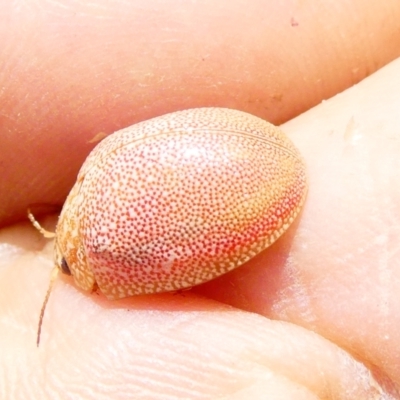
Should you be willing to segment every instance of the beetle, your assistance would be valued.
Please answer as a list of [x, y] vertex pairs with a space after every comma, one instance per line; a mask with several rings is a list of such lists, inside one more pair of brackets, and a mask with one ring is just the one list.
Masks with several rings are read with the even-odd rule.
[[174, 291], [199, 285], [223, 274], [241, 265], [275, 242], [287, 229], [298, 214], [305, 199], [307, 188], [305, 165], [299, 151], [279, 128], [257, 117], [241, 111], [223, 108], [198, 108], [171, 113], [142, 122], [121, 130], [107, 137], [95, 147], [84, 163], [61, 211], [55, 231], [55, 264], [61, 272], [72, 275], [77, 286], [90, 292], [98, 288], [109, 300], [135, 295]]

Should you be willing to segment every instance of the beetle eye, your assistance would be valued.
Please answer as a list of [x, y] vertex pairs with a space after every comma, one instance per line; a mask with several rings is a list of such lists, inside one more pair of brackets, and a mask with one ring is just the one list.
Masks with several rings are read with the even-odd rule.
[[63, 257], [61, 261], [61, 266], [60, 266], [62, 273], [66, 274], [67, 275], [71, 275], [71, 272], [67, 263], [64, 257]]

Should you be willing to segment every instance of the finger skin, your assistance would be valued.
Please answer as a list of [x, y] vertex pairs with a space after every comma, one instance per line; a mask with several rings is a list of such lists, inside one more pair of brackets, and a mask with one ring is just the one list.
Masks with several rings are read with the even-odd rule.
[[[267, 8], [265, 2], [255, 3], [253, 12], [247, 4], [234, 2], [237, 17], [226, 18], [226, 8], [216, 13], [203, 5], [204, 15], [215, 15], [214, 23], [196, 31], [200, 11], [184, 14], [185, 6], [164, 11], [155, 3], [135, 11], [121, 10], [119, 16], [110, 19], [110, 10], [95, 6], [76, 13], [71, 4], [48, 3], [11, 11], [12, 2], [2, 2], [6, 24], [1, 24], [2, 50], [0, 163], [2, 167], [0, 216], [3, 223], [24, 217], [27, 202], [61, 203], [91, 145], [87, 141], [102, 131], [109, 132], [147, 117], [194, 105], [220, 105], [241, 108], [276, 122], [283, 121], [360, 79], [396, 56], [398, 11], [394, 2], [353, 2], [329, 8], [329, 16], [303, 2], [302, 19], [292, 21], [286, 31], [276, 24], [293, 14], [293, 9], [284, 3], [281, 9]], [[27, 240], [16, 225], [13, 237], [1, 238], [0, 355], [3, 387], [0, 398], [8, 398], [18, 389], [30, 388], [29, 394], [19, 392], [20, 398], [54, 398], [55, 393], [74, 393], [76, 398], [89, 398], [89, 394], [100, 394], [101, 388], [119, 390], [117, 398], [127, 398], [131, 383], [137, 388], [144, 376], [129, 367], [142, 366], [155, 384], [165, 376], [182, 353], [190, 360], [204, 355], [214, 362], [210, 380], [202, 380], [198, 393], [206, 393], [220, 374], [221, 361], [236, 348], [240, 350], [230, 364], [255, 374], [245, 376], [237, 387], [228, 379], [217, 384], [218, 394], [265, 398], [272, 385], [295, 398], [341, 397], [334, 390], [337, 379], [325, 381], [326, 369], [313, 386], [272, 363], [269, 371], [257, 369], [271, 353], [265, 320], [251, 320], [235, 314], [232, 335], [241, 332], [225, 352], [216, 352], [227, 339], [226, 310], [207, 305], [207, 325], [199, 330], [202, 312], [189, 324], [181, 309], [167, 309], [171, 301], [132, 299], [123, 304], [98, 303], [78, 292], [67, 280], [57, 285], [44, 324], [48, 346], [38, 354], [34, 345], [37, 318], [51, 268], [51, 249], [34, 261], [31, 251], [40, 252], [41, 244], [36, 232]], [[324, 199], [327, 171], [332, 179], [338, 171], [330, 168], [333, 155], [357, 156], [357, 152], [330, 140], [331, 116], [345, 115], [340, 132], [352, 132], [349, 113], [356, 110], [365, 93], [355, 101], [313, 111], [287, 129], [308, 159], [310, 178], [315, 170], [309, 202], [297, 227], [270, 252], [274, 264], [267, 269], [262, 257], [254, 274], [245, 266], [234, 279], [225, 281], [225, 303], [301, 325], [333, 340], [367, 365], [376, 365], [375, 376], [381, 385], [385, 379], [397, 386], [383, 388], [399, 399], [398, 342], [398, 279], [396, 218], [390, 218], [394, 208], [386, 203], [372, 210], [388, 210], [389, 214], [375, 213], [380, 224], [371, 224], [371, 208], [357, 202], [351, 207], [340, 207], [344, 197], [337, 180], [329, 188], [329, 203]], [[385, 95], [363, 115], [381, 115], [374, 131], [382, 132], [389, 115], [397, 114], [398, 104], [386, 102], [389, 93], [399, 93], [391, 78], [384, 85], [370, 88]], [[371, 202], [387, 200], [399, 204], [390, 190], [396, 189], [387, 170], [380, 169], [373, 182], [388, 182], [382, 196], [367, 195]], [[309, 369], [315, 364], [331, 369], [341, 365], [333, 359], [309, 357], [296, 366], [312, 377], [322, 370]], [[390, 146], [378, 147], [375, 138], [377, 160], [391, 160], [396, 144], [394, 129]], [[171, 338], [184, 326], [190, 332], [173, 347], [162, 339], [166, 331]], [[389, 226], [386, 245], [369, 241], [373, 232], [381, 232], [382, 226]], [[239, 345], [254, 332], [266, 339], [256, 342], [250, 350]], [[347, 164], [345, 190], [353, 189], [354, 181], [346, 179], [353, 174], [357, 159]], [[298, 357], [309, 355], [307, 347], [296, 347], [300, 332], [295, 330], [293, 352]], [[211, 65], [195, 64], [199, 50], [207, 49]], [[367, 392], [352, 398], [374, 398], [374, 380], [368, 380]], [[169, 26], [163, 31], [164, 47], [152, 27]], [[156, 333], [145, 345], [146, 353], [138, 351], [143, 337]], [[294, 396], [296, 386], [287, 382], [288, 378], [304, 388], [301, 395]], [[218, 310], [224, 318], [221, 326], [211, 318]], [[191, 310], [204, 310], [204, 302], [193, 301]], [[210, 352], [209, 337], [222, 331]], [[348, 375], [352, 381], [366, 376], [353, 370]], [[24, 386], [11, 377], [33, 378]], [[171, 358], [159, 358], [160, 351], [170, 349]], [[138, 13], [150, 11], [153, 18], [137, 18]], [[198, 65], [197, 74], [186, 72], [189, 66]], [[288, 336], [277, 330], [285, 348]], [[322, 355], [329, 349], [322, 343], [317, 352]], [[236, 50], [242, 37], [246, 52]], [[371, 243], [363, 257], [356, 252]], [[199, 32], [195, 47], [190, 32]], [[295, 28], [308, 26], [307, 36]], [[198, 370], [188, 363], [186, 372]], [[79, 377], [80, 367], [90, 365]], [[177, 391], [183, 382], [173, 381]], [[246, 363], [260, 353], [254, 364]], [[126, 311], [140, 308], [143, 314]], [[367, 229], [361, 221], [368, 215]], [[182, 36], [188, 44], [183, 52]], [[194, 343], [186, 339], [197, 334]], [[90, 45], [81, 46], [85, 37]], [[315, 349], [312, 337], [308, 346]]]
[[[316, 399], [320, 398], [361, 399], [376, 399], [385, 392], [365, 366], [334, 344], [312, 332], [289, 323], [274, 321], [189, 293], [137, 296], [118, 301], [111, 302], [96, 294], [80, 293], [68, 280], [58, 280], [46, 313], [40, 347], [36, 348], [35, 333], [37, 314], [47, 282], [52, 253], [50, 243], [40, 253], [31, 251], [35, 246], [33, 232], [28, 225], [2, 231], [0, 238], [16, 251], [8, 256], [13, 266], [0, 269], [0, 342], [1, 398], [26, 399], [51, 399], [65, 397], [88, 400], [101, 398], [126, 399], [194, 399], [227, 398], [246, 399], [251, 393], [252, 399], [264, 399], [267, 392], [270, 398]], [[35, 280], [29, 274], [29, 267], [36, 270]]]
[[138, 121], [171, 111], [200, 106], [221, 106], [242, 109], [276, 123], [285, 121], [360, 80], [398, 55], [400, 5], [397, 1], [369, 2], [360, 1], [319, 3], [310, 1], [298, 3], [260, 0], [249, 3], [243, 0], [191, 2], [136, 1], [111, 3], [99, 0], [95, 2], [40, 2], [32, 0], [24, 3], [0, 2], [0, 13], [4, 22], [0, 28], [1, 55], [0, 90], [1, 111], [0, 162], [2, 166], [0, 220], [1, 225], [25, 218], [27, 206], [32, 203], [61, 204], [72, 185], [79, 167], [94, 144], [88, 141], [102, 132], [109, 133]]
[[[309, 177], [309, 191], [307, 201], [298, 226], [288, 236], [242, 268], [205, 285], [198, 291], [219, 300], [276, 319], [290, 321], [317, 332], [382, 369], [400, 388], [400, 364], [399, 353], [393, 350], [400, 346], [398, 332], [400, 324], [399, 299], [400, 287], [399, 238], [400, 193], [399, 178], [400, 165], [399, 118], [400, 63], [398, 59], [358, 85], [282, 126], [300, 147], [306, 159]], [[243, 276], [247, 283], [242, 286]]]
[[[224, 278], [191, 291], [173, 295], [132, 297], [121, 302], [107, 302], [100, 296], [79, 292], [69, 279], [58, 279], [44, 319], [42, 341], [39, 350], [35, 347], [38, 316], [51, 271], [53, 250], [28, 223], [5, 230], [0, 237], [3, 264], [0, 269], [0, 356], [4, 397], [19, 387], [17, 399], [29, 397], [23, 390], [32, 386], [16, 384], [12, 377], [26, 377], [36, 383], [29, 398], [54, 398], [54, 393], [74, 393], [76, 398], [99, 397], [112, 389], [115, 398], [129, 398], [130, 393], [144, 393], [143, 398], [160, 398], [158, 388], [176, 398], [196, 394], [198, 398], [265, 398], [265, 392], [273, 398], [400, 399], [398, 361], [399, 297], [397, 244], [398, 218], [389, 218], [398, 203], [398, 187], [393, 184], [390, 166], [395, 152], [397, 117], [398, 63], [360, 85], [328, 101], [284, 127], [306, 156], [311, 188], [304, 212], [295, 226], [272, 247], [252, 262]], [[369, 174], [359, 175], [372, 155], [377, 153], [380, 167], [370, 176], [377, 180], [364, 180]], [[347, 129], [350, 112], [359, 123], [358, 129]], [[376, 137], [376, 130], [367, 131], [362, 123], [363, 118], [371, 128], [378, 126], [381, 139]], [[354, 358], [372, 368], [369, 372], [359, 368]], [[370, 101], [377, 93], [385, 93], [374, 106]], [[379, 110], [379, 124], [373, 120], [371, 109]], [[372, 232], [381, 233], [378, 242], [371, 241]], [[387, 227], [387, 231], [373, 224], [380, 220]], [[361, 196], [368, 187], [376, 188], [367, 196]], [[371, 139], [376, 153], [368, 152]], [[150, 393], [140, 391], [149, 386], [155, 390]], [[240, 310], [251, 311], [259, 316], [250, 316]], [[288, 322], [270, 322], [267, 317]], [[225, 305], [205, 298], [221, 300]], [[381, 235], [391, 239], [384, 243]], [[380, 207], [382, 200], [389, 208]], [[343, 356], [341, 348], [349, 353]]]

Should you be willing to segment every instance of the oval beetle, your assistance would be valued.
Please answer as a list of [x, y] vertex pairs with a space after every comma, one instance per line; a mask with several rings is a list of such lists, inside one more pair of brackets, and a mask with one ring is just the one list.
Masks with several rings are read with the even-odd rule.
[[64, 273], [71, 274], [78, 287], [90, 291], [97, 287], [110, 300], [134, 295], [173, 291], [191, 287], [213, 279], [241, 265], [270, 245], [284, 233], [299, 212], [304, 201], [307, 189], [305, 166], [299, 152], [279, 128], [259, 118], [240, 111], [222, 108], [200, 108], [175, 112], [130, 126], [107, 137], [95, 147], [84, 163], [60, 214], [55, 233], [55, 264]]

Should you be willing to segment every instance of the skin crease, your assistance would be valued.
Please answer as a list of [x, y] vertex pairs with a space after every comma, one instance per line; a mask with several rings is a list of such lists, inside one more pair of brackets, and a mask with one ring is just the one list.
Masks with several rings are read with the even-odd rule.
[[[0, 322], [1, 398], [65, 398], [66, 393], [77, 399], [111, 398], [215, 398], [254, 399], [263, 398], [308, 399], [400, 398], [399, 316], [399, 224], [398, 153], [400, 66], [399, 60], [356, 86], [282, 126], [305, 156], [310, 178], [310, 193], [301, 219], [276, 245], [236, 272], [187, 293], [130, 298], [113, 303], [78, 291], [66, 277], [57, 281], [45, 316], [41, 348], [35, 346], [37, 320], [52, 266], [52, 246], [27, 224], [12, 226], [1, 231]], [[279, 123], [341, 91], [394, 58], [400, 39], [397, 25], [400, 9], [396, 2], [338, 3], [328, 11], [307, 3], [283, 3], [278, 10], [272, 2], [232, 3], [230, 23], [220, 17], [222, 11], [203, 4], [202, 12], [214, 22], [197, 32], [199, 15], [179, 4], [179, 12], [162, 12], [155, 2], [146, 8], [134, 2], [118, 16], [99, 2], [77, 14], [78, 4], [36, 3], [8, 20], [8, 30], [0, 32], [8, 44], [1, 57], [7, 61], [0, 74], [2, 103], [1, 166], [9, 165], [0, 184], [3, 223], [20, 218], [28, 202], [61, 203], [91, 145], [87, 141], [101, 131], [109, 132], [143, 119], [177, 109], [203, 105], [233, 106]], [[206, 47], [211, 66], [192, 75], [206, 77], [209, 85], [195, 84], [178, 66], [198, 55]], [[119, 16], [142, 12], [134, 32], [128, 31]], [[240, 60], [226, 62], [240, 38], [244, 39]], [[60, 36], [54, 35], [55, 26], [37, 30], [43, 16], [57, 24]], [[160, 31], [166, 38], [163, 46], [150, 29], [162, 25], [171, 27]], [[197, 40], [193, 53], [181, 50], [182, 39]], [[79, 15], [86, 20], [79, 35], [73, 26]], [[86, 37], [90, 45], [82, 52], [76, 38]], [[12, 15], [11, 4], [3, 2], [1, 15]], [[117, 65], [100, 62], [106, 53], [112, 61], [119, 57]], [[374, 374], [374, 381], [354, 358], [364, 363]], [[316, 51], [320, 38], [324, 38], [323, 54]], [[261, 27], [269, 27], [262, 41], [258, 35]], [[276, 23], [286, 19], [293, 22], [286, 27]], [[55, 222], [48, 218], [44, 223], [51, 230]], [[247, 28], [237, 25], [236, 14]], [[209, 47], [218, 37], [214, 53]], [[388, 396], [377, 397], [380, 389]], [[172, 24], [176, 17], [184, 24]]]

